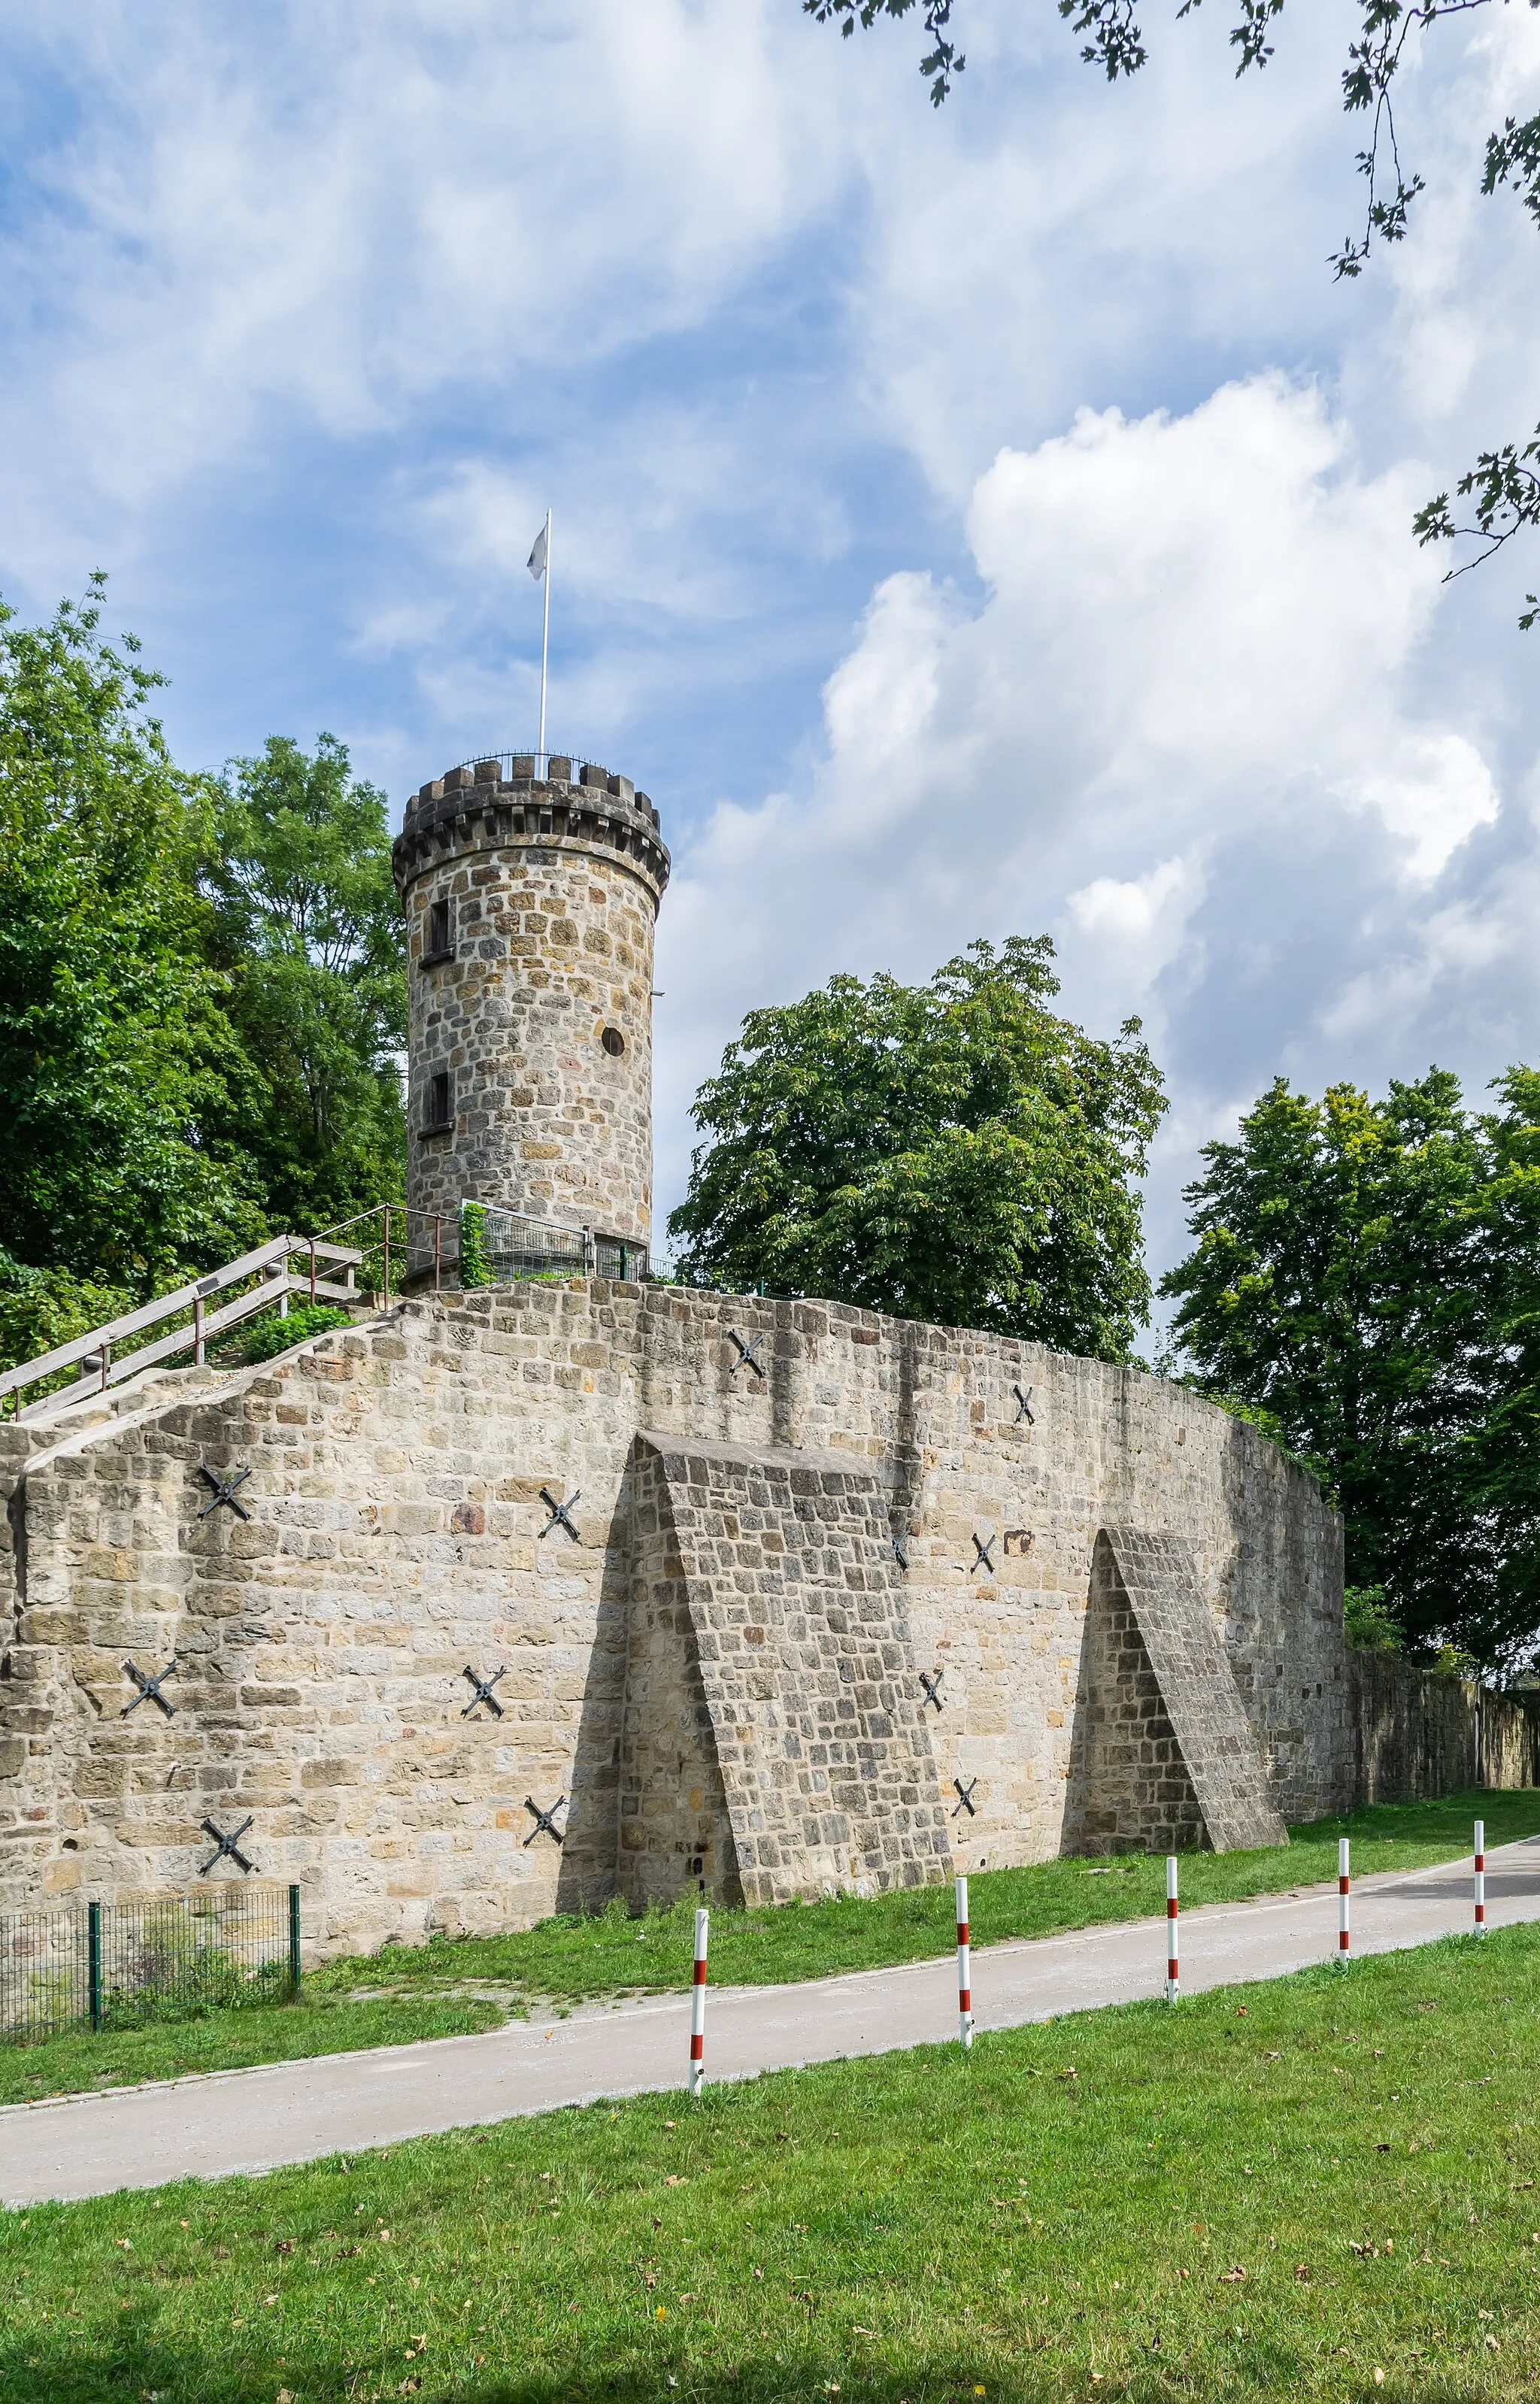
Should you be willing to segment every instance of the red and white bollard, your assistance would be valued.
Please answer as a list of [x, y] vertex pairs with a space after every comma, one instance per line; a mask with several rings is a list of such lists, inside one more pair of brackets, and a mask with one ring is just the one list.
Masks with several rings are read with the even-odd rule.
[[689, 2082], [688, 2090], [692, 2097], [698, 2096], [704, 2085], [704, 2038], [709, 1911], [702, 1908], [695, 1913], [693, 1975]]
[[1338, 1888], [1339, 1899], [1338, 1958], [1345, 1963], [1351, 1950], [1350, 1902], [1350, 1839], [1339, 1838], [1338, 1854]]
[[1167, 1913], [1168, 1937], [1166, 1999], [1172, 2006], [1180, 1999], [1178, 1933], [1179, 1903], [1178, 1861], [1174, 1855], [1167, 1858]]
[[971, 1968], [968, 1887], [966, 1876], [956, 1877], [956, 1908], [959, 1986], [959, 2043], [964, 2049], [970, 2049], [973, 2040], [973, 2020], [971, 1997]]
[[1484, 1821], [1478, 1820], [1475, 1823], [1474, 1840], [1474, 1917], [1476, 1933], [1485, 1934], [1486, 1930]]

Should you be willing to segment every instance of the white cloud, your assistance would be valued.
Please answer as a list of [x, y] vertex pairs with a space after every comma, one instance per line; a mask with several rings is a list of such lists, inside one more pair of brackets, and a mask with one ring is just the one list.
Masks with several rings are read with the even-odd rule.
[[910, 22], [846, 44], [775, 0], [254, 0], [238, 11], [91, 0], [53, 12], [0, 0], [10, 175], [0, 199], [0, 585], [42, 606], [105, 561], [173, 686], [172, 734], [192, 759], [252, 748], [268, 729], [334, 725], [397, 794], [480, 745], [532, 737], [539, 607], [522, 563], [548, 499], [558, 507], [553, 728], [646, 777], [680, 863], [661, 927], [660, 1185], [679, 1189], [688, 1095], [746, 1009], [850, 967], [921, 976], [973, 934], [1052, 929], [1071, 1009], [1103, 1027], [1141, 1012], [1174, 1085], [1155, 1214], [1158, 1251], [1191, 1154], [1281, 1067], [1304, 1081], [1412, 1072], [1435, 1055], [1477, 1079], [1533, 1044], [1540, 739], [1531, 652], [1512, 631], [1517, 559], [1439, 597], [1440, 560], [1409, 541], [1411, 510], [1483, 446], [1533, 422], [1534, 232], [1513, 199], [1477, 190], [1487, 127], [1535, 106], [1540, 16], [1509, 8], [1432, 29], [1404, 79], [1402, 132], [1429, 185], [1409, 240], [1349, 287], [1323, 264], [1363, 206], [1337, 88], [1341, 22], [1289, 15], [1269, 73], [1237, 82], [1219, 19], [1161, 28], [1148, 74], [1109, 92], [1051, 11], [968, 0], [970, 70], [939, 117], [927, 107]]
[[[688, 853], [660, 930], [671, 1005], [664, 1049], [666, 1126], [740, 1011], [849, 968], [923, 974], [974, 935], [1054, 929], [1070, 1007], [1104, 1029], [1137, 1013], [1175, 1077], [1188, 1136], [1209, 1133], [1281, 1067], [1317, 1082], [1387, 1057], [1404, 1073], [1424, 1064], [1395, 1050], [1422, 1035], [1430, 980], [1440, 989], [1444, 1026], [1523, 957], [1519, 918], [1482, 934], [1482, 907], [1449, 886], [1499, 819], [1498, 786], [1477, 724], [1450, 724], [1423, 691], [1427, 642], [1440, 599], [1439, 565], [1407, 543], [1416, 468], [1365, 475], [1319, 390], [1269, 374], [1225, 387], [1183, 416], [1081, 412], [1066, 435], [1001, 454], [974, 484], [967, 524], [986, 597], [975, 609], [917, 574], [887, 579], [825, 692], [825, 755], [806, 799], [721, 811]], [[1169, 1147], [1158, 1235], [1170, 1236], [1171, 1184], [1191, 1164]]]
[[1394, 762], [1386, 775], [1371, 771], [1361, 779], [1362, 800], [1378, 811], [1389, 832], [1410, 844], [1406, 873], [1419, 882], [1433, 882], [1454, 852], [1478, 827], [1494, 823], [1499, 814], [1498, 797], [1488, 763], [1466, 736], [1447, 731], [1436, 734], [1407, 734], [1394, 745]]
[[1205, 895], [1207, 878], [1197, 858], [1177, 858], [1161, 860], [1141, 874], [1123, 879], [1100, 875], [1066, 897], [1065, 915], [1077, 938], [1097, 957], [1111, 949], [1132, 969], [1132, 979], [1147, 991], [1180, 952], [1192, 914]]
[[59, 518], [110, 515], [126, 533], [161, 500], [250, 452], [264, 429], [297, 411], [329, 437], [352, 441], [385, 432], [424, 393], [509, 384], [585, 356], [595, 363], [662, 330], [693, 325], [821, 206], [848, 172], [826, 94], [777, 41], [777, 0], [587, 0], [581, 28], [558, 0], [470, 0], [448, 12], [433, 0], [397, 0], [369, 12], [291, 1], [217, 15], [185, 0], [145, 13], [105, 0], [43, 20], [11, 3], [0, 14], [75, 103], [70, 131], [35, 149], [30, 181], [16, 188], [3, 259], [12, 340], [27, 352], [29, 374], [7, 380], [0, 452], [29, 473], [0, 481], [10, 545], [23, 553], [57, 538]]

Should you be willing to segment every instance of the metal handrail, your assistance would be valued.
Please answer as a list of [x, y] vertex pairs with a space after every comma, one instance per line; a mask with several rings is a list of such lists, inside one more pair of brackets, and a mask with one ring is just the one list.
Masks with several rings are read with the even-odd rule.
[[[0, 1418], [10, 1397], [12, 1419], [22, 1419], [120, 1384], [161, 1362], [189, 1351], [201, 1366], [210, 1339], [292, 1294], [352, 1307], [390, 1307], [392, 1232], [401, 1259], [401, 1222], [404, 1225], [407, 1277], [415, 1283], [432, 1272], [434, 1293], [441, 1292], [445, 1266], [458, 1266], [458, 1213], [452, 1215], [456, 1249], [446, 1262], [443, 1238], [446, 1216], [388, 1201], [371, 1206], [315, 1236], [276, 1236], [217, 1269], [0, 1375]], [[334, 1240], [379, 1221], [383, 1291], [376, 1294], [353, 1284], [353, 1271], [364, 1265], [368, 1251]], [[582, 1245], [582, 1270], [591, 1274], [595, 1265], [595, 1232], [550, 1222], [524, 1221]], [[116, 1358], [115, 1349], [129, 1338], [188, 1311], [192, 1320]], [[75, 1365], [83, 1373], [75, 1384], [26, 1404], [25, 1391]], [[260, 1281], [211, 1313], [209, 1300], [249, 1279]], [[414, 1265], [413, 1221], [432, 1228], [431, 1258], [425, 1239]], [[644, 1278], [651, 1272], [646, 1248], [625, 1242], [623, 1254], [631, 1252]], [[320, 1264], [343, 1265], [348, 1273], [344, 1283], [322, 1277]], [[298, 1254], [307, 1263], [304, 1275], [292, 1275], [288, 1264]]]
[[590, 754], [566, 749], [559, 746], [547, 745], [543, 750], [534, 744], [525, 747], [483, 751], [456, 764], [461, 769], [474, 769], [486, 762], [497, 761], [501, 770], [511, 776], [513, 761], [526, 759], [534, 762], [537, 776], [543, 776], [542, 762], [547, 768], [552, 758], [568, 759], [576, 776], [587, 765], [601, 766], [605, 764]]
[[[23, 1405], [24, 1391], [73, 1366], [97, 1371], [95, 1391], [104, 1391], [161, 1360], [190, 1349], [200, 1364], [209, 1337], [293, 1291], [308, 1291], [311, 1297], [353, 1303], [363, 1299], [351, 1283], [351, 1269], [363, 1262], [363, 1253], [319, 1238], [285, 1236], [272, 1238], [203, 1278], [189, 1282], [0, 1375], [0, 1411], [7, 1396], [14, 1396], [13, 1416], [20, 1419], [40, 1406]], [[192, 1321], [114, 1361], [114, 1348], [146, 1330], [190, 1309]], [[212, 1313], [205, 1307], [213, 1296], [255, 1276], [263, 1283]], [[350, 1281], [341, 1286], [317, 1278], [317, 1263], [347, 1266]], [[287, 1261], [296, 1251], [309, 1255], [309, 1279], [295, 1279], [287, 1273]], [[89, 1373], [80, 1378], [69, 1398], [90, 1388]]]

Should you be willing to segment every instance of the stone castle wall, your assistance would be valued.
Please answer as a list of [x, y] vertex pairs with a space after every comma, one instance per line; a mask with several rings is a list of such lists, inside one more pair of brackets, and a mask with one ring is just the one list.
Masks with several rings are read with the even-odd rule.
[[655, 915], [669, 865], [651, 804], [623, 778], [554, 759], [545, 780], [532, 778], [533, 761], [515, 759], [509, 777], [496, 762], [453, 772], [414, 797], [395, 848], [396, 874], [407, 906], [410, 993], [409, 1199], [417, 1248], [426, 1248], [425, 1219], [437, 1213], [452, 1249], [463, 1198], [649, 1243], [651, 1185], [651, 984]]
[[1358, 1799], [1366, 1803], [1408, 1802], [1478, 1787], [1530, 1788], [1540, 1784], [1540, 1693], [1496, 1694], [1471, 1682], [1423, 1672], [1393, 1655], [1354, 1651], [1350, 1656]]
[[[583, 1280], [416, 1301], [187, 1399], [161, 1398], [94, 1427], [18, 1433], [8, 1470], [15, 1600], [0, 1653], [0, 1908], [78, 1891], [102, 1897], [195, 1884], [220, 1831], [251, 1820], [243, 1846], [259, 1872], [305, 1884], [308, 1923], [328, 1949], [456, 1928], [512, 1926], [609, 1897], [853, 1887], [1045, 1858], [1085, 1838], [1066, 1823], [1079, 1726], [1088, 1706], [1091, 1567], [1103, 1529], [1181, 1533], [1277, 1808], [1294, 1819], [1344, 1805], [1353, 1782], [1338, 1526], [1312, 1482], [1250, 1428], [1158, 1379], [1004, 1339], [893, 1321], [853, 1309]], [[152, 1673], [175, 1657], [171, 1718], [134, 1698], [125, 1661]], [[239, 1517], [209, 1483], [245, 1468]], [[825, 1482], [799, 1501], [787, 1453]], [[749, 1790], [767, 1763], [770, 1822]], [[783, 1575], [800, 1547], [803, 1603]]]

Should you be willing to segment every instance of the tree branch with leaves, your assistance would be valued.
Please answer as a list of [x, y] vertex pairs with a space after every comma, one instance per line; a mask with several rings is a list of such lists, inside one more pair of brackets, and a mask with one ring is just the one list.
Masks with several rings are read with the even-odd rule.
[[[1395, 116], [1395, 89], [1413, 33], [1493, 5], [1495, 0], [1356, 0], [1361, 13], [1340, 79], [1344, 110], [1369, 118], [1368, 140], [1355, 162], [1367, 186], [1362, 234], [1349, 234], [1328, 262], [1339, 280], [1362, 274], [1377, 244], [1399, 243], [1407, 237], [1413, 204], [1426, 188], [1422, 176], [1404, 163]], [[1446, 583], [1491, 559], [1519, 533], [1540, 528], [1540, 429], [1483, 453], [1453, 487], [1456, 498], [1471, 501], [1469, 513], [1455, 510], [1446, 490], [1418, 510], [1412, 528], [1419, 544], [1468, 540], [1477, 547], [1446, 573]], [[845, 35], [920, 10], [929, 48], [919, 63], [935, 106], [943, 105], [967, 61], [949, 35], [957, 0], [800, 0], [805, 12], [820, 23], [837, 21]], [[1150, 56], [1133, 0], [1055, 0], [1059, 14], [1082, 39], [1081, 57], [1113, 82], [1139, 72]], [[1487, 197], [1510, 188], [1540, 231], [1540, 118], [1510, 119], [1488, 138], [1480, 189]], [[1228, 38], [1237, 54], [1236, 75], [1265, 67], [1276, 50], [1271, 34], [1285, 0], [1239, 0]], [[1530, 593], [1518, 623], [1528, 632], [1540, 618], [1540, 598]], [[1182, 0], [1179, 20], [1196, 12], [1202, 0]]]

